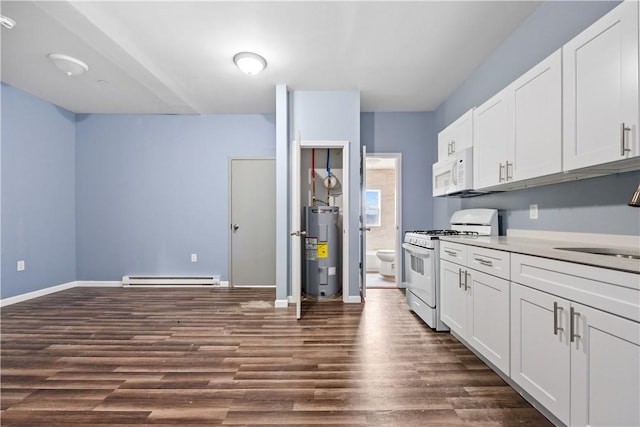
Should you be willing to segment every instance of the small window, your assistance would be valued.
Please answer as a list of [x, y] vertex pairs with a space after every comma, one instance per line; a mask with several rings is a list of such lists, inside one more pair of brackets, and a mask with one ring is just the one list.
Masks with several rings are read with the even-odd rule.
[[381, 205], [380, 190], [365, 190], [365, 206], [366, 226], [381, 226]]

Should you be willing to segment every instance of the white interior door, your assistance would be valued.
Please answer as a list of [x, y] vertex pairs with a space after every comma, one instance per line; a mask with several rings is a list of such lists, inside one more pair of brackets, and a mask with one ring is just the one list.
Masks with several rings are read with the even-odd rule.
[[360, 258], [360, 289], [362, 298], [366, 298], [366, 233], [368, 229], [366, 222], [366, 146], [362, 145], [362, 149], [360, 163], [360, 200], [360, 212], [359, 216], [360, 224], [360, 252], [359, 250]]
[[301, 239], [306, 233], [301, 229], [301, 211], [300, 178], [300, 152], [301, 146], [299, 133], [297, 139], [292, 142], [291, 155], [291, 213], [290, 217], [291, 245], [291, 274], [292, 296], [293, 301], [296, 305], [296, 319], [301, 319], [301, 265], [302, 261], [301, 246]]
[[265, 158], [232, 158], [230, 162], [230, 247], [230, 286], [275, 286], [276, 251], [275, 246], [275, 186], [275, 159]]

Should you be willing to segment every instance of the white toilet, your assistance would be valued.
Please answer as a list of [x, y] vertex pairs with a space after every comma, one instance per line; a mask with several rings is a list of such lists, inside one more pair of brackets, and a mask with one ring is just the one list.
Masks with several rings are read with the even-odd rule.
[[377, 250], [376, 255], [380, 262], [380, 268], [379, 272], [383, 277], [391, 279], [391, 278], [395, 278], [395, 250], [385, 249]]

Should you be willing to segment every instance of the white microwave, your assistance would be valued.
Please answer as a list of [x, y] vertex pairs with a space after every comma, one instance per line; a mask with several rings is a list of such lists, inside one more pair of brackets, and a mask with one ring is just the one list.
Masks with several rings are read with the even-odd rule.
[[467, 147], [462, 150], [457, 152], [453, 158], [446, 159], [433, 164], [433, 196], [456, 195], [464, 196], [471, 195], [484, 194], [473, 189], [473, 147]]

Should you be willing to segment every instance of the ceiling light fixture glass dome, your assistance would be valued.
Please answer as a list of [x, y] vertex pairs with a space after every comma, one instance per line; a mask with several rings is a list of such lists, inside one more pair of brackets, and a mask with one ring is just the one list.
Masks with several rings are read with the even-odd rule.
[[89, 70], [88, 65], [76, 58], [67, 55], [54, 53], [50, 53], [48, 57], [58, 68], [64, 72], [69, 76], [75, 76], [80, 75]]
[[261, 56], [255, 53], [251, 52], [240, 52], [234, 56], [233, 60], [234, 62], [242, 72], [248, 75], [255, 75], [259, 73], [266, 68], [267, 64], [266, 60]]

